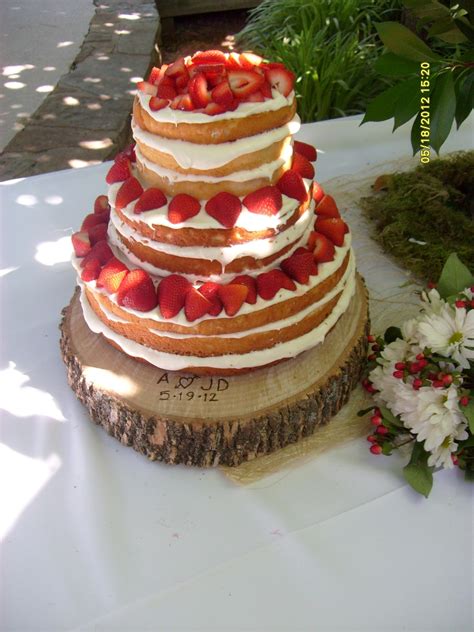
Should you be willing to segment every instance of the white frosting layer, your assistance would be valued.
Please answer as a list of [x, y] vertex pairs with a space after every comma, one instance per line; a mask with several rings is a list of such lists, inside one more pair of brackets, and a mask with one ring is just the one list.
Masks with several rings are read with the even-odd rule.
[[245, 118], [254, 114], [271, 111], [275, 111], [292, 104], [295, 97], [294, 90], [286, 97], [275, 89], [272, 89], [272, 99], [267, 99], [262, 102], [253, 102], [241, 103], [235, 111], [230, 111], [215, 115], [210, 115], [193, 111], [188, 112], [179, 110], [173, 110], [169, 106], [157, 111], [152, 111], [149, 106], [151, 96], [139, 91], [137, 92], [140, 104], [145, 111], [155, 120], [162, 123], [171, 123], [177, 125], [181, 123], [200, 124], [207, 124], [224, 120]]
[[189, 174], [183, 174], [157, 165], [146, 158], [139, 149], [138, 145], [135, 149], [137, 160], [149, 170], [157, 174], [158, 176], [171, 182], [203, 182], [208, 183], [245, 182], [256, 179], [265, 179], [269, 180], [273, 177], [274, 172], [290, 160], [293, 152], [293, 145], [288, 145], [277, 160], [267, 163], [262, 164], [254, 169], [248, 170], [236, 171], [224, 177]]
[[243, 156], [266, 148], [290, 135], [296, 134], [300, 128], [300, 117], [296, 114], [293, 120], [282, 126], [259, 134], [229, 142], [219, 144], [207, 145], [203, 150], [203, 145], [185, 141], [165, 138], [148, 132], [142, 129], [132, 121], [133, 136], [135, 140], [157, 151], [171, 155], [182, 169], [191, 169], [208, 170], [217, 168]]
[[112, 243], [119, 248], [123, 245], [116, 233], [117, 231], [128, 240], [136, 240], [140, 237], [139, 242], [156, 251], [187, 259], [202, 259], [208, 261], [218, 261], [224, 266], [241, 257], [250, 256], [259, 259], [265, 258], [279, 251], [289, 244], [302, 237], [314, 218], [314, 212], [311, 204], [293, 225], [271, 237], [264, 239], [259, 239], [223, 247], [183, 246], [178, 247], [174, 244], [164, 243], [141, 237], [131, 227], [120, 219], [115, 210], [111, 211], [108, 236]]
[[[122, 213], [132, 220], [142, 222], [150, 227], [157, 226], [163, 226], [173, 229], [189, 228], [206, 230], [213, 229], [223, 229], [222, 225], [205, 211], [205, 203], [201, 203], [201, 211], [195, 216], [181, 223], [173, 224], [168, 219], [168, 204], [158, 209], [151, 210], [138, 214], [133, 213], [137, 201], [133, 201], [122, 209]], [[299, 201], [282, 194], [282, 207], [276, 215], [262, 215], [250, 212], [244, 205], [235, 225], [249, 232], [260, 231], [270, 229], [277, 230], [287, 222], [300, 204]], [[122, 183], [120, 182], [109, 186], [108, 197], [111, 207], [115, 209], [115, 201], [117, 193]], [[308, 191], [311, 180], [303, 180]]]
[[203, 358], [195, 356], [182, 356], [157, 351], [130, 340], [112, 331], [96, 316], [83, 292], [81, 292], [81, 303], [85, 320], [90, 329], [94, 332], [103, 334], [118, 345], [126, 354], [145, 360], [155, 366], [165, 370], [182, 370], [188, 367], [210, 367], [219, 369], [230, 368], [248, 368], [262, 366], [281, 359], [294, 357], [322, 342], [330, 330], [348, 307], [355, 290], [354, 277], [346, 285], [337, 304], [328, 317], [318, 326], [308, 333], [284, 343], [280, 343], [270, 348], [243, 354], [229, 354]]

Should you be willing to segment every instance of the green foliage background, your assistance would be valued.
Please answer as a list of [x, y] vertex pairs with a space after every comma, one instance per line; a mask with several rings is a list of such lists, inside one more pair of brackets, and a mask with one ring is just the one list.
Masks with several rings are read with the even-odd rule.
[[295, 90], [298, 101], [298, 110], [304, 123], [363, 112], [368, 101], [394, 81], [377, 73], [373, 65], [384, 47], [377, 34], [375, 23], [382, 20], [396, 18], [400, 10], [400, 2], [395, 0], [265, 0], [251, 12], [248, 24], [236, 39], [240, 48], [254, 50], [269, 60], [282, 62], [297, 75]]

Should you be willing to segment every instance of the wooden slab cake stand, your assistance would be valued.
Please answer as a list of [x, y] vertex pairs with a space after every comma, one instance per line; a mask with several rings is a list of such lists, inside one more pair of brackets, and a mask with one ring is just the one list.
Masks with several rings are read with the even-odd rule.
[[195, 376], [188, 374], [162, 370], [129, 357], [109, 344], [103, 337], [90, 331], [84, 320], [77, 290], [68, 307], [64, 311], [60, 327], [62, 356], [67, 367], [69, 383], [79, 399], [86, 407], [92, 420], [125, 445], [131, 446], [152, 460], [206, 467], [220, 465], [233, 466], [283, 447], [313, 433], [319, 425], [327, 423], [347, 401], [351, 391], [359, 381], [366, 357], [368, 325], [368, 295], [362, 280], [358, 276], [355, 293], [349, 308], [329, 333], [323, 343], [293, 359], [245, 374], [226, 377]]

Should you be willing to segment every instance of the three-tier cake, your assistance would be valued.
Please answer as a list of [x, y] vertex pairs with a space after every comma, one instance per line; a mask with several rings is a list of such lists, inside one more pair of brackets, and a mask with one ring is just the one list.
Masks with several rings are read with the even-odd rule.
[[96, 199], [94, 212], [86, 217], [79, 232], [72, 236], [83, 314], [88, 327], [128, 355], [166, 370], [222, 375], [244, 372], [277, 363], [319, 345], [349, 307], [355, 291], [355, 267], [350, 232], [331, 196], [325, 194], [314, 180], [315, 147], [292, 139], [300, 126], [294, 91], [294, 75], [281, 64], [264, 62], [258, 55], [204, 51], [152, 70], [148, 80], [139, 83], [133, 111], [132, 126], [135, 145], [117, 156], [106, 177], [108, 193]]

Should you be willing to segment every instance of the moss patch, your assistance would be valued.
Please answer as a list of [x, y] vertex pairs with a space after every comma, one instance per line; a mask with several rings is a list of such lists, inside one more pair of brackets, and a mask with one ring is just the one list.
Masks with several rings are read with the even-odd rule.
[[[378, 178], [373, 190], [383, 189], [373, 195], [361, 200], [361, 205], [365, 213], [375, 224], [372, 236], [395, 258], [405, 267], [424, 279], [437, 279], [449, 254], [456, 252], [461, 260], [469, 267], [474, 267], [474, 152], [460, 152], [441, 159], [434, 160], [426, 165], [421, 165], [411, 172], [392, 174]], [[415, 243], [424, 241], [426, 245]]]

